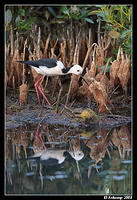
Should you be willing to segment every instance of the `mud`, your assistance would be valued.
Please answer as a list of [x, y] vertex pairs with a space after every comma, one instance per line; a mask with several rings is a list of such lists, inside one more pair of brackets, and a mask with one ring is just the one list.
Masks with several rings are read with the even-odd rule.
[[[92, 120], [93, 119], [83, 120], [80, 116], [81, 112], [85, 109], [83, 108], [76, 108], [72, 107], [71, 110], [65, 109], [63, 113], [61, 115], [60, 111], [64, 108], [61, 105], [60, 108], [59, 113], [55, 113], [55, 108], [50, 108], [49, 106], [45, 106], [43, 107], [39, 105], [38, 105], [34, 107], [32, 106], [26, 106], [22, 107], [16, 106], [16, 110], [15, 108], [8, 107], [7, 109], [6, 120], [6, 129], [16, 128], [23, 125], [25, 123], [45, 123], [49, 125], [56, 125], [66, 127], [76, 128], [77, 127], [85, 128], [98, 126], [103, 128], [103, 127], [107, 128], [115, 127], [131, 122], [131, 117], [119, 115], [111, 114], [102, 114], [98, 115], [100, 120], [96, 121]], [[77, 115], [74, 114], [77, 113]]]

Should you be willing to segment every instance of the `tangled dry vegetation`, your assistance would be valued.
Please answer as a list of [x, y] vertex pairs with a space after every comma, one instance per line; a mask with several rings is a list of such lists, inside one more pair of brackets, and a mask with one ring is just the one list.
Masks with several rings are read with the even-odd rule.
[[[82, 87], [79, 86], [79, 77], [75, 75], [71, 75], [70, 88], [69, 87], [70, 93], [69, 100], [73, 100], [78, 94], [80, 90], [82, 95], [84, 99], [86, 97], [90, 105], [92, 94], [98, 106], [99, 113], [100, 112], [108, 111], [107, 102], [114, 109], [110, 99], [112, 94], [116, 87], [120, 84], [127, 95], [127, 84], [131, 77], [131, 64], [129, 56], [123, 53], [123, 49], [119, 46], [118, 54], [117, 55], [117, 59], [113, 61], [110, 67], [110, 71], [106, 73], [107, 68], [111, 60], [112, 52], [118, 45], [117, 41], [113, 38], [109, 37], [105, 34], [101, 37], [99, 29], [98, 31], [98, 40], [95, 44], [95, 31], [85, 25], [85, 27], [75, 27], [75, 31], [72, 22], [67, 29], [63, 27], [60, 31], [60, 27], [56, 27], [57, 29], [57, 34], [61, 36], [61, 40], [60, 40], [49, 32], [41, 33], [41, 28], [36, 25], [32, 25], [30, 34], [24, 41], [24, 38], [20, 36], [17, 31], [15, 36], [11, 25], [10, 34], [10, 38], [6, 45], [6, 61], [5, 82], [7, 93], [9, 90], [9, 88], [19, 88], [20, 92], [20, 104], [27, 104], [27, 94], [29, 87], [31, 87], [34, 82], [38, 80], [40, 75], [37, 74], [33, 69], [27, 68], [23, 65], [16, 63], [16, 60], [34, 60], [42, 58], [55, 58], [61, 60], [67, 67], [77, 63], [81, 65], [86, 72], [84, 76], [85, 79], [89, 85], [82, 81]], [[52, 87], [55, 87], [55, 80], [56, 79], [52, 78]], [[109, 57], [107, 64], [104, 60]], [[28, 74], [31, 75], [28, 80]], [[103, 70], [100, 66], [104, 66]]]

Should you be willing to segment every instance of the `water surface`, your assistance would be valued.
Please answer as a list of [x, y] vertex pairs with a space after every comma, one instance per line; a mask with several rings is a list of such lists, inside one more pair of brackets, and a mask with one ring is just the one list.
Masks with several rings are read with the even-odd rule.
[[47, 195], [54, 194], [67, 195], [71, 194], [82, 195], [94, 195], [117, 194], [131, 195], [132, 191], [132, 166], [131, 143], [130, 125], [125, 125], [111, 129], [87, 129], [82, 130], [57, 126], [50, 126], [46, 124], [32, 124], [26, 123], [26, 124], [17, 128], [6, 130], [5, 157], [6, 155], [5, 164], [5, 177], [6, 181], [5, 188], [5, 194], [9, 195], [16, 194], [34, 194], [32, 195], [41, 194]]

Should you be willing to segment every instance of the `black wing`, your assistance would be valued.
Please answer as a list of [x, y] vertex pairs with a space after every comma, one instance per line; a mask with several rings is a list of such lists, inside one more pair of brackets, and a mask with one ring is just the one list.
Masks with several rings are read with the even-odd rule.
[[58, 161], [58, 159], [54, 158], [49, 158], [46, 160], [42, 160], [40, 161], [45, 167], [57, 165], [59, 164]]
[[52, 59], [49, 58], [45, 59], [36, 60], [28, 61], [15, 61], [18, 62], [22, 63], [36, 67], [43, 66], [47, 66], [45, 67], [51, 68], [55, 67], [57, 64], [57, 60], [56, 59]]

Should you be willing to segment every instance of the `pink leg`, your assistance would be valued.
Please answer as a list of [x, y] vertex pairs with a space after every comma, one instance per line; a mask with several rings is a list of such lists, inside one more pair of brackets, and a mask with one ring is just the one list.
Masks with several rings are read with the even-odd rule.
[[41, 86], [45, 76], [43, 76], [43, 77], [38, 88], [41, 93], [46, 101], [47, 101], [48, 105], [51, 105], [46, 97], [43, 92], [41, 88]]
[[46, 147], [43, 140], [41, 131], [39, 134], [39, 126], [38, 124], [37, 129], [35, 137], [38, 142], [42, 143], [42, 144], [44, 148], [45, 150], [46, 148]]
[[40, 141], [42, 144], [44, 148], [45, 150], [46, 148], [46, 147], [43, 140], [41, 131], [39, 135]]
[[39, 82], [42, 78], [45, 79], [43, 77], [45, 76], [42, 76], [34, 85], [37, 95], [37, 97], [40, 105], [40, 100], [38, 92], [37, 86]]

